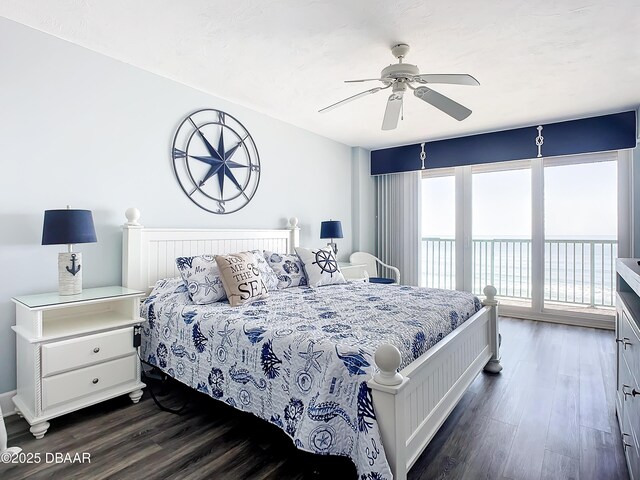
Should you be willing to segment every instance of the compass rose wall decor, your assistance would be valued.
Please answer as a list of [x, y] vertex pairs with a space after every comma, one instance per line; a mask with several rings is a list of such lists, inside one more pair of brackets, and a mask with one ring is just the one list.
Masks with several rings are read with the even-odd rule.
[[215, 214], [228, 214], [238, 211], [251, 201], [257, 190], [260, 179], [261, 168], [258, 150], [252, 137], [243, 125], [234, 117], [224, 112], [213, 109], [203, 109], [190, 114], [181, 122], [174, 136], [172, 155], [173, 169], [180, 186], [189, 199], [202, 209]]

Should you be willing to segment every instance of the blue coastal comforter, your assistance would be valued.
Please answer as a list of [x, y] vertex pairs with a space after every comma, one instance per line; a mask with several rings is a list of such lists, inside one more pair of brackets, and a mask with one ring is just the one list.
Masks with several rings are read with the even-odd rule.
[[160, 280], [142, 306], [142, 314], [145, 320], [141, 350], [143, 358], [177, 380], [239, 409], [250, 412], [277, 425], [290, 436], [298, 448], [319, 454], [331, 454], [349, 456], [355, 464], [361, 480], [390, 479], [391, 474], [381, 441], [370, 390], [366, 384], [375, 370], [373, 355], [377, 346], [384, 342], [393, 343], [402, 353], [402, 367], [406, 366], [480, 309], [480, 301], [470, 293], [402, 286], [360, 283], [326, 286], [315, 289], [297, 287], [269, 292], [270, 298], [239, 307], [231, 307], [225, 302], [197, 306], [191, 302], [181, 279]]

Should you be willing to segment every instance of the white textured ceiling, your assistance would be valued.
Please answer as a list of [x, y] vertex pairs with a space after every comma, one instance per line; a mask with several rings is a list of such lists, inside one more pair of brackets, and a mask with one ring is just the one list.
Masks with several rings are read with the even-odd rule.
[[[495, 0], [487, 2], [472, 0], [445, 1], [421, 0], [279, 0], [135, 0], [0, 0], [0, 15], [112, 57], [241, 104], [274, 117], [350, 145], [374, 148], [636, 108], [640, 102], [640, 9], [636, 0]], [[409, 43], [412, 49], [406, 62], [417, 64], [423, 73], [472, 73], [481, 83], [481, 87], [445, 86], [434, 88], [474, 110], [472, 116], [460, 123], [409, 95], [405, 100], [404, 119], [395, 131], [380, 131], [387, 94], [383, 92], [363, 98], [325, 114], [316, 113], [318, 109], [376, 84], [343, 84], [344, 79], [376, 77], [381, 69], [394, 61], [388, 47], [399, 42]]]

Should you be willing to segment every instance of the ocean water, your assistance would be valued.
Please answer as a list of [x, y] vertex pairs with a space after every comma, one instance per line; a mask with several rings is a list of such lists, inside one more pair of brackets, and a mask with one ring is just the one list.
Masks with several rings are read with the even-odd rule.
[[[615, 297], [615, 261], [617, 257], [617, 242], [610, 238], [576, 238], [548, 239], [545, 243], [544, 270], [544, 298], [549, 301], [596, 306], [613, 306]], [[473, 293], [481, 294], [485, 285], [490, 284], [496, 287], [500, 296], [527, 299], [531, 299], [531, 240], [519, 238], [497, 239], [473, 239]], [[422, 285], [437, 288], [455, 288], [455, 252], [453, 239], [429, 240], [422, 239]]]

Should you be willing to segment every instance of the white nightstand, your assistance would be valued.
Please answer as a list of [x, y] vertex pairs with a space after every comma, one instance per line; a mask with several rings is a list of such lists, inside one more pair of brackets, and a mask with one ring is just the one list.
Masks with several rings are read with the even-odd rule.
[[355, 264], [347, 262], [338, 262], [339, 268], [346, 280], [351, 281], [360, 281], [364, 282], [368, 281], [368, 276], [366, 270], [366, 265], [362, 264]]
[[13, 401], [19, 413], [31, 426], [30, 432], [38, 439], [44, 436], [50, 425], [48, 420], [102, 401], [127, 393], [135, 404], [139, 401], [144, 385], [140, 380], [140, 364], [134, 344], [134, 327], [142, 322], [139, 313], [139, 300], [145, 293], [118, 286], [87, 289], [78, 295], [64, 296], [53, 293], [16, 297], [12, 299], [16, 305], [16, 324], [12, 329], [16, 332], [17, 366], [17, 393]]

